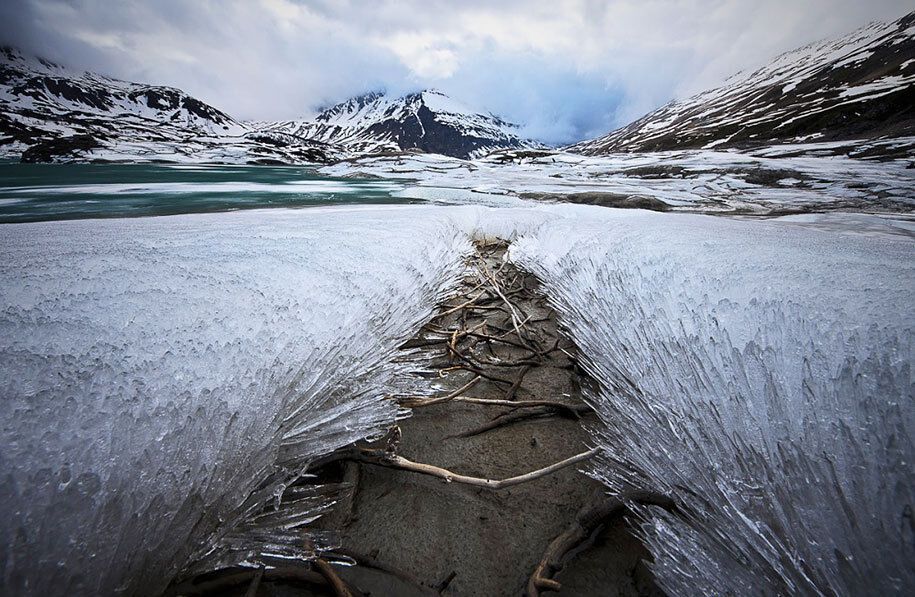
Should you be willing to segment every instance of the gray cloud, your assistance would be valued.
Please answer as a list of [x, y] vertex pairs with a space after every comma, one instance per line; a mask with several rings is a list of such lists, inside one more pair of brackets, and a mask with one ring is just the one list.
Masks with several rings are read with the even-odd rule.
[[777, 54], [815, 40], [844, 33], [871, 20], [895, 19], [912, 9], [909, 0], [761, 0], [757, 2], [734, 0], [507, 0], [503, 2], [426, 0], [404, 1], [182, 0], [6, 0], [0, 7], [0, 41], [68, 65], [125, 79], [176, 86], [243, 119], [276, 119], [308, 116], [318, 107], [373, 88], [404, 91], [433, 86], [474, 105], [524, 124], [526, 132], [548, 142], [567, 142], [607, 132], [672, 99], [715, 85], [737, 70], [758, 67]]

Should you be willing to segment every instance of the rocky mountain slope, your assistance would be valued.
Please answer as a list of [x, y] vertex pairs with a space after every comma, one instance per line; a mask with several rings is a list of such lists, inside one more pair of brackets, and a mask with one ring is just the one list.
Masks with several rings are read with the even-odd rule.
[[570, 150], [592, 155], [623, 151], [647, 151], [692, 148], [730, 147], [745, 148], [777, 143], [831, 142], [854, 140], [899, 139], [898, 143], [884, 143], [856, 150], [855, 144], [837, 144], [836, 153], [858, 153], [857, 157], [904, 157], [915, 149], [915, 16], [914, 12], [893, 23], [873, 23], [841, 38], [820, 41], [781, 55], [766, 66], [754, 72], [734, 75], [722, 86], [684, 100], [674, 101], [636, 121], [603, 137], [571, 146]]
[[494, 115], [479, 113], [436, 90], [426, 90], [398, 97], [376, 92], [355, 97], [324, 110], [312, 120], [297, 120], [258, 124], [263, 129], [340, 145], [350, 152], [355, 154], [415, 150], [461, 158], [478, 157], [496, 149], [525, 148], [540, 147], [537, 143], [520, 137], [518, 125], [507, 122]]
[[78, 160], [184, 161], [247, 163], [306, 163], [331, 161], [336, 155], [335, 149], [324, 144], [274, 132], [258, 131], [176, 88], [130, 83], [86, 72], [77, 72], [39, 58], [30, 57], [8, 47], [0, 51], [0, 157], [25, 161]]

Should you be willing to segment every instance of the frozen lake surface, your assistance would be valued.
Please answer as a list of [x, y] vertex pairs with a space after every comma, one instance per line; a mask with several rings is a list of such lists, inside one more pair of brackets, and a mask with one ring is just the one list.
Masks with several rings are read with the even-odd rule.
[[148, 164], [12, 164], [0, 164], [0, 223], [92, 218], [131, 217], [199, 213], [273, 207], [301, 207], [342, 204], [384, 204], [407, 203], [411, 201], [394, 195], [405, 186], [396, 180], [365, 180], [317, 175], [313, 169], [295, 166], [276, 166]]

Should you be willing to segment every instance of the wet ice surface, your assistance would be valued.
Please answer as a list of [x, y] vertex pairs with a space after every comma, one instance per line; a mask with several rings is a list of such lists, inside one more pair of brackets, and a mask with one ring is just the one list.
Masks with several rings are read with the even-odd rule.
[[[862, 215], [797, 216], [765, 222], [563, 205], [531, 205], [487, 199], [505, 208], [457, 207], [318, 208], [0, 226], [0, 470], [4, 475], [0, 540], [11, 556], [1, 563], [4, 590], [37, 593], [156, 593], [178, 574], [236, 562], [310, 557], [300, 533], [330, 502], [319, 489], [281, 491], [307, 461], [361, 437], [375, 435], [398, 415], [384, 395], [411, 383], [404, 364], [392, 360], [396, 347], [425, 321], [457, 272], [471, 235], [517, 239], [510, 255], [541, 278], [603, 390], [591, 398], [602, 420], [593, 438], [606, 452], [593, 472], [616, 492], [630, 484], [669, 493], [684, 505], [688, 523], [655, 510], [641, 511], [660, 582], [673, 592], [757, 592], [849, 592], [913, 586], [911, 526], [913, 435], [912, 327], [915, 320], [915, 250], [909, 221]], [[447, 202], [470, 202], [468, 191], [449, 191]], [[260, 509], [282, 494], [280, 511]]]
[[157, 593], [186, 566], [201, 569], [242, 560], [256, 554], [308, 558], [300, 529], [327, 504], [308, 490], [285, 496], [283, 508], [258, 519], [254, 514], [310, 459], [379, 431], [394, 420], [396, 407], [382, 398], [408, 377], [391, 358], [400, 342], [412, 335], [456, 274], [469, 241], [450, 220], [413, 209], [376, 211], [370, 209], [316, 210], [271, 210], [216, 215], [4, 225], [0, 237], [0, 468], [3, 474], [0, 526], [3, 592], [41, 594]]
[[899, 594], [915, 588], [915, 531], [911, 525], [915, 488], [913, 470], [915, 419], [912, 336], [915, 319], [915, 244], [908, 235], [861, 236], [811, 230], [790, 223], [734, 221], [704, 216], [590, 209], [584, 217], [556, 221], [525, 236], [512, 247], [511, 257], [539, 275], [602, 389], [591, 398], [602, 420], [593, 437], [604, 453], [592, 472], [617, 493], [636, 486], [673, 496], [683, 508], [679, 516], [654, 508], [638, 508], [659, 583], [672, 594]]

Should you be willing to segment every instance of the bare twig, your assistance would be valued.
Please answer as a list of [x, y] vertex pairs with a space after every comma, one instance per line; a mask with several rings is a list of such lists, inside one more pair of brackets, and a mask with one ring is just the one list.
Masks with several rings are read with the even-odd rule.
[[262, 564], [257, 570], [246, 592], [245, 597], [256, 597], [259, 586], [264, 574], [265, 567]]
[[468, 332], [467, 335], [485, 340], [507, 344], [523, 350], [529, 351], [535, 354], [541, 354], [533, 348], [506, 338], [477, 332]]
[[519, 371], [517, 378], [510, 387], [505, 396], [505, 400], [512, 400], [520, 387], [526, 374], [532, 369], [532, 365], [527, 365]]
[[457, 395], [453, 396], [424, 400], [418, 398], [401, 402], [402, 405], [411, 408], [420, 408], [442, 403], [447, 401], [510, 408], [521, 408], [550, 407], [559, 410], [563, 410], [575, 418], [580, 418], [578, 406], [551, 400], [530, 400], [522, 401], [476, 398], [465, 396]]
[[518, 367], [532, 367], [539, 366], [541, 363], [537, 361], [529, 360], [525, 360], [513, 361], [501, 359], [495, 361], [487, 359], [487, 360], [479, 359], [478, 364], [491, 367], [509, 368]]
[[565, 557], [574, 550], [585, 544], [606, 521], [627, 512], [627, 504], [634, 503], [659, 506], [672, 510], [676, 509], [674, 502], [669, 497], [652, 492], [635, 491], [624, 496], [610, 497], [601, 488], [592, 499], [578, 512], [574, 521], [550, 543], [543, 557], [530, 577], [527, 587], [527, 597], [539, 597], [541, 591], [557, 591], [561, 589], [561, 584], [552, 578], [563, 566]]
[[[222, 571], [213, 578], [206, 580], [189, 580], [174, 586], [167, 591], [165, 595], [174, 596], [180, 595], [191, 597], [210, 595], [223, 595], [229, 590], [245, 583], [251, 583], [260, 570], [251, 568], [245, 569], [235, 568]], [[273, 582], [279, 581], [316, 586], [326, 586], [327, 582], [321, 575], [304, 567], [295, 567], [291, 566], [264, 570], [262, 574], [262, 580]]]
[[339, 577], [328, 562], [318, 557], [314, 562], [314, 566], [316, 569], [327, 582], [334, 593], [335, 597], [354, 597], [344, 582]]
[[[481, 291], [477, 296], [447, 310], [443, 312], [437, 314], [432, 317], [433, 320], [446, 316], [468, 306], [472, 304], [486, 293]], [[475, 288], [479, 288], [483, 284], [478, 284]]]
[[446, 369], [451, 370], [465, 370], [496, 383], [500, 383], [512, 386], [514, 381], [493, 375], [486, 372], [474, 365], [465, 364], [463, 365], [459, 365], [452, 367]]
[[406, 583], [413, 585], [424, 593], [437, 593], [439, 592], [429, 588], [417, 578], [404, 571], [384, 563], [369, 555], [365, 555], [345, 548], [334, 549], [335, 553], [352, 558], [360, 566], [367, 568], [371, 568], [393, 576]]
[[[542, 406], [506, 413], [479, 427], [446, 437], [446, 439], [471, 437], [524, 420], [554, 415], [558, 412], [556, 408], [552, 406]], [[591, 412], [590, 407], [585, 404], [581, 404], [568, 407], [575, 412], [576, 418]]]
[[467, 476], [437, 466], [411, 461], [398, 455], [376, 450], [360, 450], [353, 456], [360, 461], [417, 473], [437, 477], [449, 483], [454, 482], [497, 490], [534, 480], [590, 458], [597, 453], [597, 449], [591, 449], [546, 467], [507, 479], [497, 480]]
[[498, 283], [483, 260], [481, 260], [481, 271], [488, 280], [491, 286], [507, 306], [510, 312], [512, 322], [516, 333], [520, 341], [524, 343], [525, 339], [521, 331], [523, 324], [516, 308], [501, 290]]
[[471, 388], [480, 381], [481, 376], [474, 376], [469, 382], [445, 396], [428, 399], [417, 397], [412, 397], [400, 400], [401, 405], [413, 408], [429, 406], [449, 401]]

